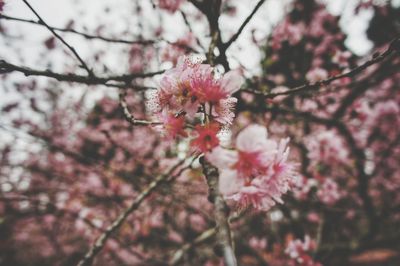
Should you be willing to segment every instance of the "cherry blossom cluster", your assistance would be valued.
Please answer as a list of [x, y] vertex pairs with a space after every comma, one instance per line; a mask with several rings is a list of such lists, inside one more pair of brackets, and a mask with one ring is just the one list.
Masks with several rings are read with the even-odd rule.
[[[172, 139], [179, 137], [188, 137], [188, 127], [194, 126], [193, 135], [198, 137], [191, 142], [193, 148], [202, 152], [207, 152], [219, 145], [219, 141], [217, 135], [222, 126], [229, 125], [233, 122], [234, 114], [233, 109], [237, 101], [237, 98], [230, 96], [238, 90], [243, 82], [242, 77], [235, 71], [231, 71], [219, 77], [214, 72], [214, 68], [207, 64], [202, 64], [189, 57], [180, 57], [176, 67], [166, 72], [160, 83], [160, 88], [150, 100], [150, 105], [162, 122], [166, 136]], [[199, 119], [204, 121], [198, 124]]]
[[188, 128], [191, 128], [193, 138], [191, 142], [191, 147], [196, 150], [205, 153], [208, 160], [220, 170], [220, 191], [227, 198], [237, 202], [240, 207], [251, 205], [258, 210], [268, 210], [277, 202], [282, 203], [281, 197], [290, 189], [296, 177], [295, 165], [287, 161], [289, 153], [288, 143], [289, 139], [283, 139], [278, 142], [268, 138], [266, 127], [259, 125], [251, 125], [241, 131], [237, 137], [235, 149], [227, 149], [220, 146], [220, 142], [217, 135], [222, 128], [232, 124], [234, 116], [234, 107], [237, 99], [231, 95], [238, 90], [243, 82], [241, 75], [235, 70], [218, 77], [210, 65], [196, 62], [188, 57], [181, 57], [176, 67], [166, 72], [160, 83], [160, 88], [151, 99], [150, 104], [161, 120], [166, 136], [172, 139], [178, 137], [189, 137]]
[[240, 206], [244, 207], [251, 204], [256, 210], [267, 210], [274, 206], [276, 202], [282, 203], [281, 197], [295, 184], [297, 177], [295, 169], [295, 164], [288, 162], [289, 149], [287, 146], [289, 139], [283, 139], [278, 142], [267, 138], [267, 131], [265, 127], [260, 125], [251, 125], [240, 132], [236, 140], [236, 144], [234, 149], [226, 149], [219, 146], [206, 156], [208, 160], [218, 167], [220, 174], [219, 188], [226, 198], [236, 201]]

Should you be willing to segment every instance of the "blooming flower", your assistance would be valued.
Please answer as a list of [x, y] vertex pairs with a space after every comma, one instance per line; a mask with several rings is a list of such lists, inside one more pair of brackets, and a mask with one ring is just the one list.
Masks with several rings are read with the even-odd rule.
[[193, 117], [197, 112], [201, 106], [205, 106], [207, 111], [209, 111], [212, 118], [219, 123], [224, 124], [231, 124], [234, 117], [233, 109], [238, 99], [230, 96], [238, 90], [243, 82], [243, 79], [237, 71], [231, 71], [220, 77], [215, 77], [214, 70], [210, 65], [194, 62], [188, 57], [181, 57], [178, 61], [176, 68], [166, 71], [160, 83], [160, 89], [156, 92], [156, 96], [150, 101], [150, 105], [155, 107], [156, 112], [167, 110], [174, 113], [183, 112], [189, 117]]
[[219, 140], [217, 136], [218, 133], [220, 129], [220, 126], [216, 123], [210, 123], [203, 126], [198, 124], [195, 128], [195, 132], [198, 136], [191, 142], [191, 146], [200, 151], [204, 153], [210, 151], [214, 148], [219, 145]]
[[169, 114], [164, 112], [161, 116], [161, 118], [164, 128], [167, 137], [172, 139], [177, 137], [178, 136], [186, 137], [188, 136], [186, 132], [184, 130], [185, 120], [184, 116], [176, 116], [173, 114], [169, 113]]
[[242, 206], [253, 205], [254, 208], [261, 210], [267, 210], [277, 202], [282, 203], [281, 196], [288, 191], [294, 183], [295, 179], [294, 165], [287, 162], [289, 150], [287, 147], [288, 139], [284, 139], [279, 142], [267, 139], [267, 131], [265, 127], [258, 125], [250, 125], [239, 133], [236, 142], [236, 146], [235, 150], [228, 150], [221, 147], [216, 147], [205, 157], [220, 170], [220, 180], [219, 184], [220, 190], [226, 198], [231, 199], [237, 202]]
[[191, 91], [191, 87], [190, 83], [193, 72], [196, 69], [188, 59], [185, 57], [180, 59], [176, 68], [166, 71], [162, 79], [160, 84], [160, 88], [157, 92], [157, 95], [154, 100], [155, 101], [154, 105], [158, 106], [158, 111], [165, 110], [176, 113], [182, 111], [186, 112], [190, 115], [194, 115], [197, 111], [199, 106], [199, 103], [196, 98]]
[[214, 119], [218, 122], [222, 124], [232, 124], [233, 118], [234, 120], [235, 115], [233, 111], [237, 101], [237, 98], [233, 97], [229, 97], [229, 98], [220, 100], [215, 104], [212, 107], [212, 111], [211, 113]]

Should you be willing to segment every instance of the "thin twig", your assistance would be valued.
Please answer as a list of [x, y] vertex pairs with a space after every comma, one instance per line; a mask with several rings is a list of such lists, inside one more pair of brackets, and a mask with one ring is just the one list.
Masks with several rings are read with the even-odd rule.
[[80, 266], [88, 266], [92, 265], [94, 259], [97, 254], [101, 251], [105, 244], [108, 239], [115, 231], [117, 231], [129, 215], [138, 208], [143, 201], [145, 199], [161, 184], [178, 176], [184, 171], [190, 167], [190, 165], [183, 168], [174, 175], [173, 178], [170, 177], [176, 170], [179, 167], [186, 161], [182, 160], [176, 164], [165, 174], [159, 176], [153, 181], [142, 191], [125, 211], [121, 213], [118, 217], [105, 231], [95, 242], [83, 258], [77, 265]]
[[[187, 45], [180, 43], [174, 42], [167, 40], [161, 39], [133, 40], [123, 39], [119, 39], [97, 35], [90, 34], [80, 31], [74, 29], [49, 26], [51, 28], [55, 31], [75, 34], [85, 38], [89, 40], [99, 40], [110, 43], [116, 43], [132, 45], [135, 44], [146, 46], [149, 45], [154, 45], [160, 42], [164, 42], [170, 45], [176, 46], [193, 52], [197, 52], [197, 50]], [[41, 26], [46, 26], [39, 21], [20, 18], [0, 14], [0, 19], [4, 19], [6, 20], [22, 22], [36, 25]]]
[[223, 46], [226, 51], [238, 38], [246, 26], [250, 21], [258, 10], [263, 4], [266, 1], [264, 0], [260, 0], [249, 15], [242, 24], [238, 30]]
[[[158, 40], [135, 40], [115, 39], [97, 35], [94, 35], [68, 28], [63, 28], [51, 26], [47, 25], [55, 31], [69, 33], [71, 33], [79, 35], [87, 39], [96, 39], [101, 40], [107, 42], [117, 43], [130, 44], [151, 45], [155, 44]], [[0, 19], [2, 19], [21, 22], [28, 23], [40, 26], [45, 26], [44, 24], [39, 21], [20, 18], [8, 16], [6, 15], [0, 14]]]
[[215, 227], [207, 230], [202, 233], [192, 241], [182, 246], [179, 250], [175, 251], [173, 255], [168, 264], [171, 265], [177, 265], [182, 259], [184, 255], [187, 251], [191, 249], [195, 246], [205, 242], [206, 241], [215, 236], [215, 235], [217, 231]]
[[[184, 21], [186, 26], [187, 26], [190, 32], [193, 33], [193, 28], [192, 28], [190, 23], [188, 19], [187, 18], [186, 14], [182, 11], [180, 11], [182, 17]], [[204, 51], [204, 48], [201, 43], [198, 37], [196, 35], [195, 37], [197, 45], [203, 49]]]
[[123, 88], [120, 88], [119, 91], [119, 99], [120, 105], [123, 111], [125, 117], [128, 122], [135, 126], [140, 125], [146, 125], [144, 126], [153, 125], [159, 125], [163, 123], [159, 122], [155, 122], [153, 121], [141, 120], [135, 119], [135, 118], [129, 110], [126, 100], [127, 90]]
[[266, 93], [258, 91], [253, 90], [243, 89], [243, 91], [249, 92], [255, 94], [264, 96], [266, 98], [274, 98], [278, 96], [289, 95], [315, 90], [322, 86], [326, 86], [333, 82], [333, 81], [348, 77], [353, 77], [369, 67], [382, 61], [391, 55], [391, 54], [400, 50], [398, 47], [400, 42], [400, 38], [396, 38], [398, 39], [393, 40], [386, 50], [381, 54], [374, 54], [373, 58], [358, 66], [347, 72], [327, 78], [328, 79], [318, 81], [314, 83], [310, 83], [299, 86], [289, 90], [277, 93]]
[[58, 39], [72, 52], [81, 64], [81, 65], [87, 72], [89, 76], [93, 76], [93, 72], [92, 71], [87, 65], [84, 61], [79, 55], [76, 50], [63, 39], [60, 35], [56, 33], [54, 29], [47, 24], [35, 10], [29, 3], [27, 0], [23, 0], [23, 1], [28, 7], [36, 16], [38, 19], [40, 24], [42, 24]]

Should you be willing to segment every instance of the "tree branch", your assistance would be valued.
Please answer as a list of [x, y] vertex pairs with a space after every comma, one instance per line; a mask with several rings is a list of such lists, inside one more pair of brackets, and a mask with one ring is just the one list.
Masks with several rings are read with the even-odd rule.
[[[155, 44], [158, 40], [133, 40], [115, 39], [97, 35], [94, 35], [68, 28], [63, 28], [51, 26], [47, 25], [49, 27], [55, 31], [69, 33], [71, 33], [79, 35], [87, 39], [96, 39], [101, 40], [106, 42], [117, 43], [130, 44], [151, 45]], [[38, 21], [20, 18], [8, 16], [6, 15], [0, 14], [0, 19], [2, 19], [21, 22], [28, 23], [40, 26], [45, 26], [42, 22]]]
[[87, 65], [84, 61], [79, 55], [74, 48], [70, 45], [59, 35], [55, 32], [53, 28], [48, 25], [35, 10], [29, 3], [27, 0], [23, 0], [23, 1], [28, 7], [36, 16], [38, 19], [40, 24], [44, 25], [49, 31], [67, 47], [75, 56], [81, 64], [81, 65], [87, 72], [89, 76], [93, 76], [93, 72], [92, 71]]
[[237, 264], [236, 258], [232, 246], [232, 242], [230, 229], [228, 219], [227, 219], [229, 210], [220, 192], [218, 187], [219, 179], [219, 174], [217, 169], [208, 162], [207, 162], [203, 156], [200, 160], [203, 168], [203, 174], [205, 175], [209, 189], [209, 199], [214, 205], [214, 215], [216, 223], [217, 232], [216, 233], [218, 243], [222, 251], [224, 257], [225, 265], [228, 266], [236, 266]]
[[[169, 265], [177, 265], [182, 259], [185, 253], [187, 252], [195, 246], [199, 245], [205, 242], [215, 236], [217, 232], [217, 228], [215, 227], [207, 230], [202, 233], [193, 240], [188, 243], [185, 244], [180, 248], [174, 252], [170, 260], [169, 261]], [[242, 216], [243, 212], [239, 213], [229, 217], [228, 222], [232, 222], [238, 219]]]
[[400, 49], [398, 46], [400, 46], [400, 38], [396, 38], [398, 39], [393, 40], [388, 47], [382, 54], [376, 53], [374, 55], [371, 59], [360, 65], [345, 73], [333, 76], [328, 78], [324, 80], [318, 81], [314, 83], [310, 83], [299, 86], [283, 92], [275, 93], [266, 93], [258, 91], [253, 90], [243, 89], [243, 90], [257, 95], [261, 95], [267, 98], [274, 98], [278, 96], [287, 95], [291, 95], [300, 93], [308, 91], [316, 90], [322, 86], [330, 85], [333, 81], [348, 77], [353, 77], [360, 73], [364, 70], [373, 65], [383, 61], [388, 57], [395, 52], [399, 53]]
[[129, 110], [127, 103], [125, 99], [127, 94], [127, 90], [123, 88], [120, 88], [119, 91], [119, 99], [120, 105], [123, 111], [125, 117], [128, 122], [135, 126], [138, 125], [146, 125], [144, 126], [153, 125], [159, 125], [163, 123], [159, 122], [156, 122], [144, 120], [139, 120], [134, 117]]
[[[38, 70], [32, 69], [28, 67], [15, 65], [7, 62], [4, 60], [0, 60], [0, 74], [8, 73], [13, 72], [18, 72], [22, 73], [26, 76], [42, 76], [57, 79], [55, 80], [61, 81], [81, 83], [89, 85], [103, 85], [111, 87], [126, 87], [126, 84], [129, 84], [133, 79], [150, 77], [161, 74], [165, 72], [165, 70], [158, 71], [154, 72], [142, 73], [124, 74], [126, 75], [115, 76], [101, 77], [93, 75], [91, 76], [81, 75], [69, 73], [66, 74], [53, 72], [49, 70]], [[152, 89], [152, 87], [148, 87], [137, 85], [135, 85], [136, 88], [141, 89]], [[120, 83], [109, 83], [114, 81]]]
[[[193, 30], [189, 21], [187, 18], [186, 14], [182, 11], [180, 11], [180, 13], [185, 23], [185, 24], [189, 30], [189, 31], [193, 33]], [[204, 48], [201, 43], [198, 37], [196, 36], [195, 35], [196, 42], [199, 47], [203, 48], [204, 51]]]
[[[97, 35], [90, 34], [73, 29], [67, 28], [63, 28], [51, 26], [48, 25], [49, 27], [58, 32], [71, 33], [78, 35], [85, 38], [89, 40], [99, 40], [110, 43], [116, 43], [132, 45], [135, 44], [147, 46], [149, 45], [153, 45], [159, 42], [164, 42], [170, 45], [176, 46], [187, 50], [193, 52], [197, 52], [197, 50], [187, 45], [180, 43], [178, 43], [163, 39], [156, 39], [138, 40], [118, 39]], [[2, 19], [27, 23], [40, 26], [46, 26], [39, 21], [32, 20], [14, 17], [9, 16], [0, 14], [0, 19]]]
[[172, 257], [169, 262], [169, 265], [177, 265], [182, 259], [185, 253], [187, 252], [195, 246], [205, 242], [214, 236], [215, 236], [216, 232], [217, 232], [216, 228], [210, 228], [202, 233], [192, 241], [182, 246], [179, 250], [175, 251]]

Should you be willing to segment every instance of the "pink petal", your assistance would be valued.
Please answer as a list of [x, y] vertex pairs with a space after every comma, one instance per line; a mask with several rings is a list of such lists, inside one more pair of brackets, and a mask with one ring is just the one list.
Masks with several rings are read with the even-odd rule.
[[211, 151], [212, 152], [206, 154], [206, 159], [215, 166], [220, 169], [227, 169], [229, 168], [237, 162], [238, 158], [238, 154], [236, 151], [225, 149], [219, 146], [215, 148]]
[[236, 145], [239, 150], [247, 152], [251, 152], [260, 151], [267, 144], [268, 144], [267, 140], [267, 136], [268, 136], [266, 128], [260, 125], [250, 125], [239, 133], [239, 134], [236, 141]]
[[230, 95], [231, 95], [240, 89], [244, 81], [243, 77], [242, 76], [239, 71], [235, 70], [234, 70], [226, 73], [223, 77], [221, 81], [221, 85], [225, 92], [226, 92]]

